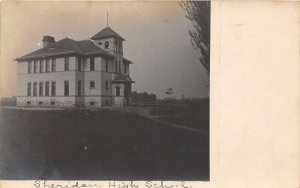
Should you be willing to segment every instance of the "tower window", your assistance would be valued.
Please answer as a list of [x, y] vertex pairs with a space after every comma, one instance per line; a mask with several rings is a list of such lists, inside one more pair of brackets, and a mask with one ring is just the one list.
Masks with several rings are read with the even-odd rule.
[[117, 52], [118, 52], [118, 41], [115, 41], [114, 47], [114, 51]]
[[108, 49], [109, 47], [109, 42], [107, 40], [105, 43], [105, 49]]

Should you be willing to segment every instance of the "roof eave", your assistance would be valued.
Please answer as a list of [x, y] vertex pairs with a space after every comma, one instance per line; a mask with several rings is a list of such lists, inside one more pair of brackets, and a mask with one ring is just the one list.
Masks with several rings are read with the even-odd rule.
[[110, 82], [115, 83], [135, 83], [135, 81], [131, 81], [119, 80], [113, 80]]
[[119, 39], [123, 41], [124, 41], [126, 40], [122, 37], [117, 36], [113, 35], [109, 36], [101, 37], [94, 37], [96, 36], [91, 37], [92, 40], [101, 39], [112, 37], [118, 38]]
[[125, 58], [122, 59], [126, 62], [124, 63], [133, 64], [133, 62]]
[[70, 51], [68, 52], [64, 52], [54, 53], [42, 55], [31, 56], [25, 57], [24, 56], [22, 57], [14, 59], [17, 61], [24, 61], [32, 59], [41, 58], [54, 56], [67, 55], [73, 54], [77, 54], [78, 53], [74, 51]]
[[114, 58], [116, 57], [112, 55], [107, 53], [101, 52], [87, 52], [89, 53], [84, 53], [84, 55], [99, 55], [97, 54], [102, 55], [103, 55], [113, 58]]

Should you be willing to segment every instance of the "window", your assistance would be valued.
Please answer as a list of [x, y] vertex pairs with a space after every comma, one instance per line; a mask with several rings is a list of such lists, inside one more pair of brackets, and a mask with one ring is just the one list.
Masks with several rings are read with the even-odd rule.
[[109, 42], [107, 40], [105, 43], [105, 49], [108, 49], [109, 47]]
[[116, 96], [120, 96], [120, 87], [118, 85], [116, 88]]
[[85, 58], [84, 60], [83, 58], [83, 63], [84, 69], [87, 69], [87, 58]]
[[33, 86], [33, 96], [37, 96], [37, 83], [34, 83]]
[[119, 48], [119, 52], [122, 53], [123, 53], [122, 46], [122, 42], [120, 42]]
[[39, 101], [39, 105], [42, 105], [44, 103], [41, 101]]
[[78, 80], [78, 96], [81, 96], [81, 80]]
[[121, 61], [119, 61], [119, 73], [121, 73]]
[[50, 72], [50, 64], [49, 59], [46, 59], [46, 72]]
[[55, 105], [55, 101], [51, 101], [51, 105]]
[[92, 100], [90, 103], [90, 106], [94, 106], [95, 104], [94, 100], [93, 102]]
[[49, 82], [47, 82], [49, 81], [45, 82], [45, 96], [49, 96]]
[[108, 71], [108, 59], [106, 59], [106, 65], [105, 63], [106, 71], [107, 73]]
[[35, 59], [34, 64], [34, 73], [37, 73], [38, 65], [38, 63]]
[[39, 96], [43, 96], [43, 82], [40, 82], [39, 85]]
[[81, 63], [81, 59], [82, 58], [78, 57], [78, 71], [81, 71], [82, 69]]
[[27, 105], [30, 105], [31, 103], [31, 101], [27, 101]]
[[68, 71], [69, 69], [69, 57], [65, 57], [65, 61], [64, 59], [65, 65], [65, 71]]
[[69, 82], [70, 81], [66, 80], [64, 82], [64, 96], [69, 96]]
[[115, 62], [115, 72], [118, 73], [118, 64], [116, 59]]
[[95, 81], [91, 80], [90, 83], [90, 89], [94, 89], [95, 87]]
[[126, 75], [127, 71], [127, 66], [124, 62], [124, 72]]
[[31, 72], [32, 68], [32, 62], [30, 60], [28, 63], [28, 73], [32, 73], [32, 70]]
[[109, 81], [106, 81], [106, 89], [109, 89]]
[[52, 82], [51, 85], [51, 95], [54, 96], [56, 95], [56, 82]]
[[27, 86], [27, 96], [31, 96], [31, 83], [28, 83]]
[[56, 70], [56, 59], [54, 57], [52, 60], [52, 71], [55, 72]]
[[43, 64], [43, 60], [41, 60], [39, 61], [40, 65], [40, 71], [41, 73], [45, 70], [43, 70], [44, 68]]
[[91, 57], [90, 60], [90, 71], [94, 71], [95, 70], [95, 66], [94, 57]]
[[102, 42], [98, 42], [98, 45], [102, 45]]

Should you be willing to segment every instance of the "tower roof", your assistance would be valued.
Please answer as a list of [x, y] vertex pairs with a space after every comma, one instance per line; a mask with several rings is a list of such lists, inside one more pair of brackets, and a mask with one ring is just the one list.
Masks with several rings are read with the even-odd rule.
[[106, 27], [99, 32], [95, 34], [95, 35], [90, 38], [94, 40], [97, 39], [101, 39], [111, 37], [115, 37], [120, 39], [121, 40], [125, 41], [126, 40], [122, 37], [116, 32], [108, 26]]

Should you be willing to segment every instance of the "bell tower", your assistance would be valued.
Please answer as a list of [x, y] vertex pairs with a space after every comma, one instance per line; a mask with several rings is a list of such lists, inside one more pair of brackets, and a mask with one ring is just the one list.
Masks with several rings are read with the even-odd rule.
[[107, 16], [107, 26], [103, 29], [91, 37], [91, 39], [94, 43], [97, 46], [109, 53], [115, 56], [114, 64], [115, 70], [113, 71], [117, 74], [123, 74], [126, 69], [126, 68], [123, 61], [123, 41], [125, 41], [125, 39], [112, 29], [108, 24], [108, 13]]

